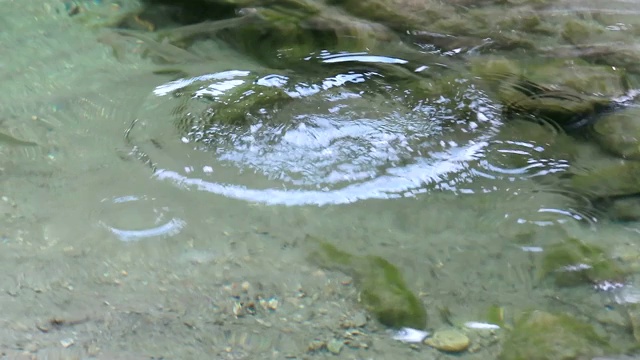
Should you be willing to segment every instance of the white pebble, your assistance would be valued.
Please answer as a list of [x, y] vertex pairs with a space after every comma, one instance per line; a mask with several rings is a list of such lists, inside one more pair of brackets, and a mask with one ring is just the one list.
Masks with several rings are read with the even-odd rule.
[[469, 328], [474, 329], [478, 329], [495, 330], [500, 329], [500, 326], [494, 324], [478, 322], [466, 322], [464, 325]]
[[423, 341], [430, 333], [424, 331], [410, 328], [403, 328], [394, 332], [392, 337], [394, 340], [398, 340], [403, 342], [412, 343], [419, 343]]

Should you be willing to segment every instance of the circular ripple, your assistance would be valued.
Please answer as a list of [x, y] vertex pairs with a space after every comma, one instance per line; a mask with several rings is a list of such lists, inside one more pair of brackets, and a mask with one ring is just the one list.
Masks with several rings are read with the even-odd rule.
[[101, 200], [104, 208], [99, 215], [100, 217], [99, 224], [108, 230], [120, 240], [125, 242], [136, 241], [148, 238], [171, 236], [175, 235], [180, 232], [186, 224], [183, 220], [172, 215], [169, 207], [159, 203], [156, 199], [143, 196], [130, 195], [126, 196], [108, 198]]
[[545, 156], [545, 148], [533, 141], [501, 140], [492, 140], [484, 150], [485, 157], [479, 161], [478, 172], [484, 176], [490, 178], [503, 178], [511, 180], [532, 178], [557, 173], [565, 172], [569, 166], [569, 161], [566, 159], [549, 158]]
[[[483, 175], [478, 163], [484, 156], [500, 124], [498, 110], [473, 84], [457, 81], [448, 82], [447, 98], [441, 95], [421, 98], [385, 83], [377, 73], [351, 71], [313, 80], [278, 74], [263, 74], [247, 71], [228, 71], [170, 82], [157, 88], [129, 133], [129, 139], [138, 155], [153, 164], [156, 178], [173, 182], [177, 186], [255, 202], [292, 205], [313, 204], [319, 205], [347, 203], [364, 199], [379, 199], [409, 196], [435, 189], [461, 191], [472, 187], [474, 180]], [[239, 103], [247, 104], [243, 122], [210, 121], [212, 116]], [[293, 99], [268, 108], [252, 109], [251, 104], [258, 104], [278, 90]], [[185, 122], [192, 126], [184, 131]]]

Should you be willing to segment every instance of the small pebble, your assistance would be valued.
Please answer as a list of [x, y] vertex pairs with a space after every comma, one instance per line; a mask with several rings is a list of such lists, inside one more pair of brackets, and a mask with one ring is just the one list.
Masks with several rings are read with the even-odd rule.
[[419, 343], [423, 341], [430, 333], [424, 331], [410, 328], [403, 328], [392, 333], [392, 339], [400, 341], [407, 343]]
[[357, 328], [365, 326], [367, 322], [367, 318], [365, 313], [363, 312], [358, 312], [353, 316], [342, 321], [340, 325], [343, 328]]
[[314, 340], [308, 345], [307, 350], [307, 351], [312, 352], [318, 351], [326, 347], [326, 343], [323, 341], [318, 340]]
[[480, 322], [476, 322], [470, 321], [472, 322], [466, 322], [464, 325], [468, 328], [474, 329], [489, 330], [495, 330], [500, 329], [500, 326], [493, 324]]
[[436, 332], [433, 336], [426, 339], [424, 343], [439, 350], [447, 352], [461, 352], [467, 349], [470, 345], [470, 339], [464, 334], [456, 330], [450, 329], [452, 330], [444, 330]]
[[336, 355], [340, 353], [344, 343], [343, 341], [335, 339], [330, 340], [326, 345], [327, 348], [331, 353]]
[[358, 312], [353, 318], [353, 323], [355, 327], [361, 327], [365, 326], [367, 322], [367, 318], [365, 313], [363, 312]]
[[67, 348], [73, 345], [74, 344], [74, 340], [71, 338], [68, 338], [60, 340], [61, 345], [65, 348]]

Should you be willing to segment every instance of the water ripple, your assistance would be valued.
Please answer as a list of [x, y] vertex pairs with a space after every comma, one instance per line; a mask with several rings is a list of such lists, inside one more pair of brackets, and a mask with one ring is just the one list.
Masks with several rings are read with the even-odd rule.
[[[493, 191], [502, 187], [498, 182], [521, 180], [566, 170], [567, 161], [544, 158], [544, 148], [533, 142], [496, 139], [502, 125], [499, 107], [471, 82], [452, 77], [438, 85], [446, 88], [431, 93], [425, 89], [426, 80], [400, 86], [385, 82], [383, 73], [367, 70], [335, 71], [323, 77], [301, 77], [288, 73], [233, 70], [176, 80], [157, 87], [130, 133], [130, 139], [136, 150], [153, 161], [156, 179], [169, 181], [180, 187], [207, 192], [243, 200], [268, 204], [301, 205], [343, 204], [366, 199], [383, 199], [412, 196], [431, 191], [452, 191], [466, 193]], [[322, 60], [353, 62], [364, 61], [391, 63], [365, 54], [325, 55]], [[225, 121], [219, 114], [235, 116], [234, 121]], [[478, 179], [495, 180], [493, 184], [477, 183]], [[273, 100], [279, 94], [286, 94], [284, 101]]]
[[159, 205], [156, 199], [143, 196], [128, 195], [119, 197], [110, 198], [106, 198], [101, 201], [104, 206], [99, 216], [100, 217], [99, 224], [110, 232], [123, 242], [137, 241], [148, 238], [171, 236], [178, 234], [186, 224], [184, 220], [171, 215], [171, 212], [168, 206]]

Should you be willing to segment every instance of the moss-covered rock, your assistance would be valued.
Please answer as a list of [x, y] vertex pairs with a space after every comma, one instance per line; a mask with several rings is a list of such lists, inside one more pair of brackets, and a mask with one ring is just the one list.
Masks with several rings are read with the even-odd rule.
[[[498, 81], [502, 84], [507, 80], [533, 83], [541, 90], [546, 89], [560, 92], [564, 88], [583, 95], [597, 95], [609, 98], [623, 95], [629, 90], [629, 86], [625, 71], [621, 69], [615, 69], [609, 66], [594, 65], [576, 57], [571, 59], [548, 60], [530, 63], [508, 59], [504, 57], [479, 57], [471, 59], [471, 66], [473, 74], [488, 82], [494, 82]], [[511, 86], [519, 84], [515, 83]]]
[[504, 360], [589, 360], [596, 356], [602, 355], [608, 352], [608, 341], [596, 333], [592, 326], [576, 319], [566, 314], [560, 314], [556, 315], [538, 310], [525, 313], [516, 323], [514, 328], [505, 341], [499, 359]]
[[636, 221], [640, 220], [640, 194], [636, 195], [616, 198], [609, 198], [599, 199], [597, 202], [598, 207], [605, 210], [609, 218], [619, 221]]
[[477, 57], [470, 59], [471, 74], [481, 80], [481, 82], [489, 87], [491, 91], [498, 92], [505, 81], [511, 81], [520, 78], [523, 74], [521, 66], [516, 62], [505, 57], [492, 56], [488, 57]]
[[347, 253], [326, 242], [308, 235], [306, 241], [317, 248], [309, 255], [310, 261], [324, 268], [342, 271], [353, 277], [360, 294], [360, 300], [366, 309], [374, 315], [383, 325], [393, 328], [408, 327], [422, 330], [426, 326], [427, 316], [424, 306], [415, 294], [409, 289], [397, 267], [381, 257], [377, 256], [358, 256]]
[[623, 282], [627, 272], [612, 259], [608, 255], [603, 249], [594, 245], [587, 244], [575, 238], [570, 238], [561, 243], [553, 245], [546, 248], [542, 257], [540, 266], [539, 275], [543, 278], [549, 276], [553, 276], [558, 286], [574, 286], [584, 284], [595, 284], [598, 286], [605, 286], [605, 284], [619, 284]]
[[358, 17], [370, 20], [384, 24], [396, 30], [401, 31], [426, 29], [430, 23], [431, 24], [441, 19], [447, 19], [456, 15], [456, 7], [439, 1], [427, 0], [412, 1], [402, 0], [328, 0], [329, 4], [337, 6]]
[[497, 96], [497, 100], [503, 104], [508, 118], [515, 114], [526, 114], [537, 119], [550, 122], [569, 131], [580, 129], [594, 121], [598, 115], [615, 108], [612, 98], [625, 94], [628, 89], [625, 72], [609, 67], [589, 64], [579, 59], [543, 61], [536, 64], [529, 64], [498, 57], [480, 58], [472, 60], [471, 72]]
[[606, 97], [614, 97], [624, 95], [629, 89], [626, 79], [626, 72], [622, 69], [617, 69], [610, 66], [595, 65], [577, 58], [572, 59], [565, 59], [553, 60], [527, 66], [523, 66], [526, 78], [531, 81], [547, 87], [565, 87], [573, 90], [578, 93], [588, 95], [600, 95]]
[[588, 96], [578, 93], [569, 88], [546, 87], [524, 79], [510, 82], [505, 82], [500, 90], [499, 96], [505, 107], [505, 115], [509, 118], [516, 114], [526, 114], [534, 118], [552, 123], [568, 131], [579, 129], [586, 125], [598, 114], [606, 111], [611, 108], [611, 100], [607, 98]]
[[635, 195], [640, 193], [640, 163], [633, 161], [615, 161], [617, 162], [601, 166], [595, 166], [583, 172], [574, 171], [569, 178], [567, 186], [570, 190], [592, 199], [601, 198], [608, 198]]
[[[566, 192], [588, 200], [601, 216], [605, 215], [611, 219], [625, 221], [640, 219], [640, 162], [607, 157], [598, 160], [588, 159], [586, 164], [581, 166], [575, 165], [559, 179], [558, 183]], [[619, 144], [618, 151], [624, 150], [623, 144]], [[612, 141], [621, 141], [621, 139], [612, 139]]]
[[597, 119], [593, 126], [593, 138], [606, 150], [622, 158], [627, 159], [640, 160], [640, 107], [633, 106], [609, 113]]
[[565, 23], [562, 30], [561, 35], [563, 39], [572, 44], [580, 44], [591, 38], [596, 34], [604, 33], [605, 28], [595, 22], [587, 21], [578, 19], [570, 18]]

